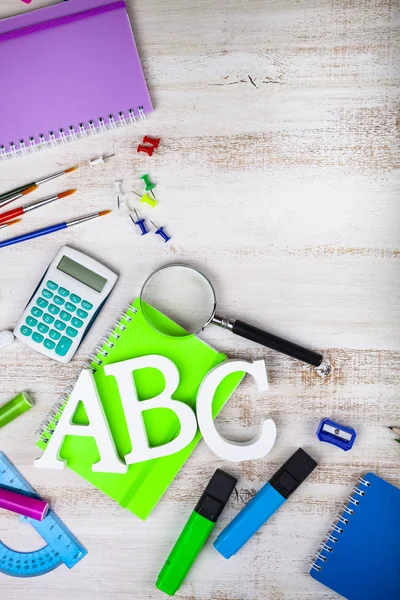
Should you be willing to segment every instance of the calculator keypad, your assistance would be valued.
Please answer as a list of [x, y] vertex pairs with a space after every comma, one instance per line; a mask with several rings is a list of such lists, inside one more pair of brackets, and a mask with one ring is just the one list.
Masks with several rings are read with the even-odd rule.
[[36, 306], [31, 307], [31, 315], [26, 317], [25, 324], [21, 326], [20, 331], [23, 336], [30, 337], [38, 344], [42, 344], [48, 350], [52, 350], [59, 356], [65, 356], [71, 347], [74, 339], [79, 335], [79, 330], [84, 324], [85, 319], [89, 318], [89, 311], [94, 307], [91, 303], [63, 287], [59, 287], [54, 281], [48, 280], [36, 301]]

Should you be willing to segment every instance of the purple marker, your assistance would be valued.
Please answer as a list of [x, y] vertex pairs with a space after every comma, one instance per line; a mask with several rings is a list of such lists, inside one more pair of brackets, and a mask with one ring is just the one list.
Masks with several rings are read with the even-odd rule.
[[32, 518], [39, 521], [43, 521], [47, 514], [49, 509], [49, 504], [42, 500], [34, 498], [0, 487], [0, 508], [8, 510], [24, 516]]

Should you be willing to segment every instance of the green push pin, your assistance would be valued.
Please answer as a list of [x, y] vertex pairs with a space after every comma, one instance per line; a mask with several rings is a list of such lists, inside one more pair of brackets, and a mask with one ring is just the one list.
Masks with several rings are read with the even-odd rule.
[[146, 192], [150, 191], [154, 198], [155, 200], [156, 198], [153, 191], [152, 191], [156, 186], [156, 184], [151, 183], [150, 179], [148, 174], [144, 174], [140, 177], [144, 182], [145, 186], [145, 190]]

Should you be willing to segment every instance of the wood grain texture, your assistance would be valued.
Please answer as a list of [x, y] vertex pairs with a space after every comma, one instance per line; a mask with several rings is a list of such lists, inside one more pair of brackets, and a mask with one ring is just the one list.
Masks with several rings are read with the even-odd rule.
[[[119, 283], [74, 361], [61, 368], [16, 343], [0, 355], [0, 399], [5, 401], [23, 388], [36, 400], [34, 409], [0, 431], [0, 446], [71, 528], [90, 552], [71, 572], [63, 567], [41, 578], [25, 580], [0, 576], [1, 597], [11, 600], [45, 598], [99, 600], [157, 600], [163, 595], [153, 587], [157, 574], [214, 468], [223, 467], [239, 476], [239, 484], [217, 528], [221, 529], [300, 444], [321, 463], [309, 480], [236, 557], [226, 562], [213, 551], [210, 541], [175, 598], [181, 600], [333, 600], [338, 597], [308, 577], [309, 562], [358, 476], [371, 470], [395, 484], [400, 485], [399, 449], [386, 425], [400, 424], [399, 325], [400, 238], [399, 229], [399, 4], [392, 0], [258, 0], [238, 1], [129, 0], [129, 11], [156, 111], [146, 123], [0, 164], [0, 192], [107, 151], [118, 155], [103, 168], [82, 168], [63, 180], [46, 185], [46, 194], [77, 186], [78, 194], [27, 216], [19, 231], [25, 231], [96, 210], [116, 207], [113, 181], [120, 178], [132, 208], [140, 174], [149, 171], [158, 185], [159, 205], [154, 213], [141, 207], [142, 213], [167, 226], [173, 238], [165, 247], [154, 234], [141, 239], [123, 211], [94, 224], [1, 250], [0, 329], [13, 327], [41, 274], [63, 242], [89, 252], [120, 273]], [[255, 431], [260, 416], [270, 412], [278, 426], [277, 444], [266, 459], [232, 466], [217, 458], [201, 443], [146, 523], [142, 523], [71, 472], [44, 472], [31, 466], [38, 452], [34, 433], [43, 417], [84, 363], [85, 358], [125, 304], [138, 294], [142, 281], [153, 268], [171, 260], [181, 260], [205, 269], [215, 282], [221, 311], [325, 352], [334, 366], [331, 376], [322, 378], [312, 369], [215, 328], [205, 331], [203, 338], [232, 357], [266, 358], [270, 381], [270, 392], [260, 395], [247, 378], [217, 419], [223, 433], [242, 440]], [[328, 416], [355, 427], [359, 437], [349, 454], [318, 442], [314, 433], [321, 418]], [[38, 547], [37, 535], [12, 515], [0, 513], [0, 540], [19, 550]], [[151, 158], [136, 153], [136, 145], [144, 134], [161, 136], [163, 144]], [[0, 0], [0, 18], [49, 4], [35, 0], [30, 8], [16, 0]]]

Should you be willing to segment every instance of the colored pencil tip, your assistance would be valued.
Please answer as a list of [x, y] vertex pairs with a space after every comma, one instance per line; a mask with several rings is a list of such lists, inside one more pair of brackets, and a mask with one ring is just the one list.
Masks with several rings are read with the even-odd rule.
[[21, 195], [24, 196], [32, 192], [37, 189], [38, 186], [36, 185], [34, 185], [26, 189], [21, 192]]
[[65, 174], [67, 174], [74, 171], [78, 169], [78, 166], [74, 166], [64, 171]]
[[104, 216], [112, 212], [112, 210], [105, 210], [100, 212], [99, 211], [98, 216]]
[[67, 196], [74, 194], [76, 191], [76, 189], [72, 189], [68, 190], [65, 190], [67, 191], [58, 194], [58, 198], [61, 199]]
[[10, 226], [18, 223], [22, 221], [22, 219], [16, 219], [7, 223], [7, 226]]

